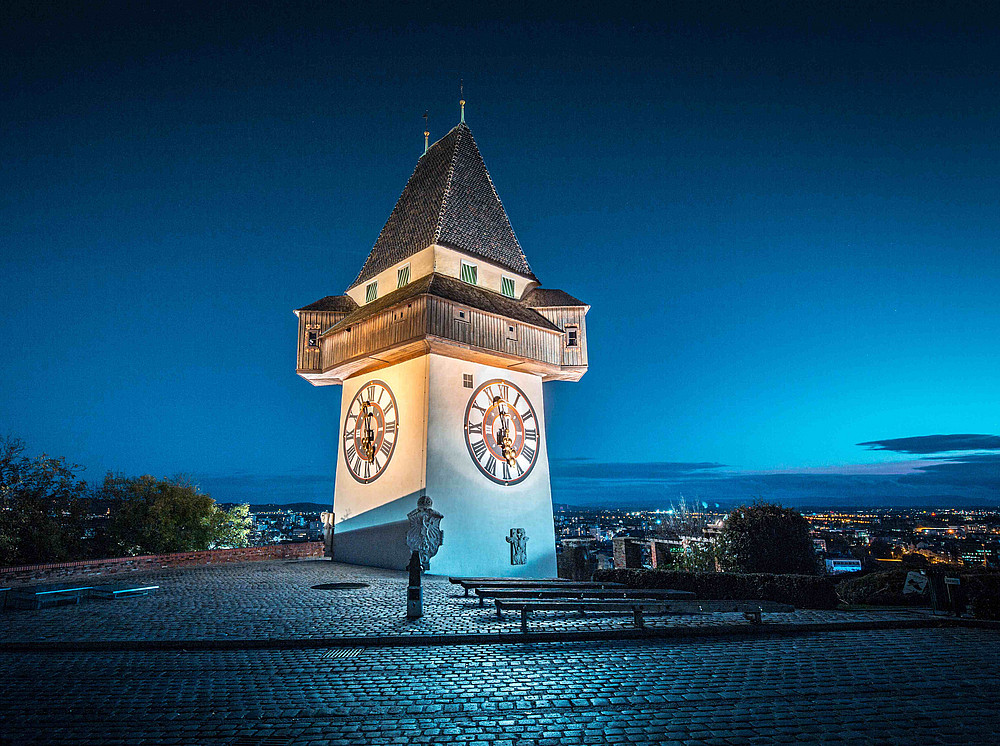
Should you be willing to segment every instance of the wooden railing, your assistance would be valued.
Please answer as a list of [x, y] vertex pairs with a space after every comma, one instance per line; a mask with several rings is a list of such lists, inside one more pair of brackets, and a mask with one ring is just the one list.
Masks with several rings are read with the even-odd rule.
[[347, 361], [430, 336], [492, 352], [528, 359], [555, 366], [563, 365], [563, 335], [558, 332], [496, 315], [426, 294], [384, 310], [348, 327], [325, 335], [321, 341], [320, 369], [326, 371]]

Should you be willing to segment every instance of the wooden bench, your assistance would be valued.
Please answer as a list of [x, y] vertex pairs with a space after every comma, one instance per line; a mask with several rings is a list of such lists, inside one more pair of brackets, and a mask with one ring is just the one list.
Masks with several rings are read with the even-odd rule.
[[35, 586], [33, 587], [18, 588], [10, 590], [10, 600], [13, 604], [22, 608], [26, 605], [30, 608], [39, 609], [46, 604], [67, 601], [77, 604], [82, 600], [93, 587], [89, 586]]
[[576, 611], [581, 614], [591, 611], [603, 611], [632, 612], [635, 628], [645, 628], [644, 614], [652, 613], [671, 614], [720, 613], [740, 612], [753, 624], [762, 624], [762, 612], [775, 613], [786, 613], [794, 611], [793, 606], [767, 601], [722, 601], [712, 600], [670, 601], [642, 600], [543, 600], [513, 600], [495, 599], [498, 619], [502, 619], [503, 610], [519, 611], [521, 616], [521, 632], [528, 632], [528, 615], [533, 611]]
[[114, 599], [121, 597], [146, 595], [154, 593], [158, 590], [159, 586], [148, 586], [107, 585], [90, 588], [88, 595], [89, 598]]
[[465, 591], [464, 596], [469, 597], [469, 591], [479, 588], [500, 590], [505, 589], [513, 590], [528, 589], [596, 589], [624, 587], [622, 583], [600, 582], [582, 582], [563, 580], [551, 581], [521, 580], [515, 579], [503, 581], [472, 581], [463, 579], [458, 583]]
[[618, 599], [653, 599], [658, 600], [681, 599], [692, 599], [696, 596], [693, 592], [668, 589], [600, 588], [552, 588], [512, 589], [504, 588], [496, 589], [479, 587], [474, 590], [482, 607], [487, 598], [507, 600], [520, 599], [554, 600], [565, 599], [611, 600]]

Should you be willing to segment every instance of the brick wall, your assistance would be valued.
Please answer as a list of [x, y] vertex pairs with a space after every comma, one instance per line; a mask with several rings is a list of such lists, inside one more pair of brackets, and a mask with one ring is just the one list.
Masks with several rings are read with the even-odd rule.
[[65, 579], [104, 575], [154, 569], [288, 558], [323, 557], [323, 542], [296, 543], [234, 549], [226, 549], [72, 562], [66, 563], [0, 568], [0, 586], [5, 586]]

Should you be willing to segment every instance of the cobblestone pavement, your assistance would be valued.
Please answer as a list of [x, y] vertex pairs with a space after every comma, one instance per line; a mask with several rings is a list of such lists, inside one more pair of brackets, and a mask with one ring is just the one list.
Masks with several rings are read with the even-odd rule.
[[[462, 598], [462, 590], [443, 577], [427, 576], [424, 581], [424, 618], [412, 622], [405, 620], [406, 573], [333, 563], [322, 560], [277, 560], [199, 567], [174, 568], [93, 578], [85, 583], [96, 584], [125, 581], [161, 586], [156, 595], [107, 601], [90, 601], [72, 606], [53, 606], [38, 610], [8, 610], [0, 614], [0, 642], [164, 640], [309, 639], [331, 637], [517, 633], [520, 628], [516, 614], [507, 613], [501, 622], [491, 607], [479, 607], [476, 598]], [[600, 630], [629, 628], [631, 622], [625, 614], [573, 614], [553, 612], [532, 615], [531, 631]], [[764, 621], [810, 624], [849, 621], [879, 621], [913, 619], [924, 613], [903, 609], [883, 611], [798, 611], [792, 614], [764, 614]], [[706, 614], [651, 618], [649, 626], [697, 628], [748, 624], [741, 614]], [[314, 590], [310, 586], [334, 582], [368, 582], [368, 589], [334, 591]]]
[[633, 743], [653, 744], [834, 743], [907, 744], [996, 744], [999, 718], [1000, 650], [995, 631], [947, 628], [813, 633], [793, 637], [727, 638], [382, 648], [361, 649], [356, 658], [328, 658], [323, 650], [254, 650], [179, 652], [0, 653], [0, 743], [231, 744], [372, 744], [467, 743], [492, 746]]

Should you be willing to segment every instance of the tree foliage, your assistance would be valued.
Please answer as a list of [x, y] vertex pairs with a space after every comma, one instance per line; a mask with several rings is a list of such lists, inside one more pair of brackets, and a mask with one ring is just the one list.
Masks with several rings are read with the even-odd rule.
[[672, 555], [672, 564], [670, 569], [679, 571], [698, 572], [715, 572], [726, 565], [722, 544], [714, 539], [700, 542], [690, 542], [681, 552]]
[[203, 493], [186, 478], [160, 479], [151, 476], [131, 477], [109, 474], [95, 490], [77, 475], [80, 467], [46, 455], [33, 457], [25, 455], [25, 444], [15, 437], [0, 438], [0, 566], [49, 563], [94, 558], [242, 547], [247, 546], [252, 523], [248, 505], [238, 505], [227, 511], [220, 508], [210, 496]]
[[726, 570], [743, 573], [815, 574], [818, 570], [818, 563], [810, 534], [810, 526], [807, 520], [796, 510], [765, 502], [757, 502], [752, 505], [739, 507], [726, 518], [720, 542]]
[[208, 494], [203, 493], [186, 478], [160, 479], [150, 476], [130, 477], [108, 473], [95, 494], [95, 507], [109, 516], [106, 524], [99, 537], [105, 551], [112, 556], [124, 556], [205, 550], [210, 548], [246, 546], [251, 523], [248, 506], [237, 506], [228, 512], [222, 510]]
[[35, 457], [25, 456], [25, 444], [17, 438], [7, 437], [0, 439], [0, 565], [10, 565], [58, 562], [77, 557], [84, 551], [87, 485], [77, 476], [78, 466], [67, 464], [64, 459], [43, 455]]

